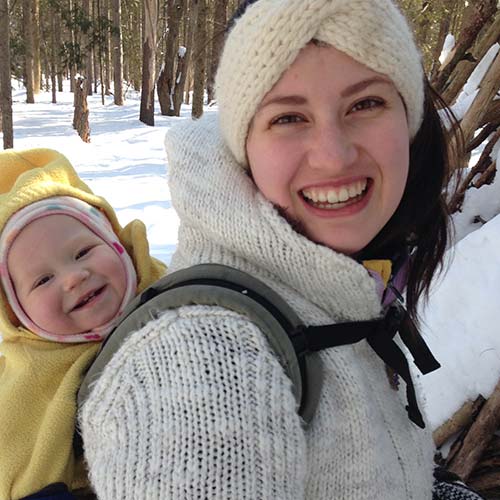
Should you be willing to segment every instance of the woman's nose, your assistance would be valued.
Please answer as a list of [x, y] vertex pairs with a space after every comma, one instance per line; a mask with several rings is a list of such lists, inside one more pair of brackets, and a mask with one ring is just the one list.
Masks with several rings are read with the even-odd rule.
[[64, 279], [63, 285], [65, 291], [70, 291], [79, 285], [88, 278], [90, 274], [88, 270], [84, 269], [72, 269], [66, 272]]
[[334, 123], [318, 125], [311, 138], [308, 153], [308, 162], [310, 167], [314, 169], [325, 169], [340, 173], [343, 169], [348, 168], [354, 164], [358, 157], [358, 149], [352, 138], [349, 134], [341, 125]]

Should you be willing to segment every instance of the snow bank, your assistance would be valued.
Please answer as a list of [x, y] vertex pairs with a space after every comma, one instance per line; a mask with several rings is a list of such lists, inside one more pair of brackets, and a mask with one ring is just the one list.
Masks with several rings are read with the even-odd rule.
[[500, 376], [500, 309], [499, 305], [500, 289], [500, 216], [497, 216], [481, 228], [465, 237], [448, 256], [448, 272], [434, 287], [427, 307], [421, 309], [424, 325], [422, 329], [429, 346], [442, 365], [442, 369], [420, 378], [427, 400], [426, 412], [434, 429], [453, 414], [468, 399], [475, 399], [479, 393], [489, 397]]

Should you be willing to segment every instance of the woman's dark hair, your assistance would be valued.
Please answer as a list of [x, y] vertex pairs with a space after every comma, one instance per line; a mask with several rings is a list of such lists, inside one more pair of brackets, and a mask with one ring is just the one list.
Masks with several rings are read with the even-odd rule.
[[[412, 319], [416, 320], [417, 303], [420, 297], [427, 296], [432, 279], [442, 268], [444, 255], [450, 237], [451, 229], [449, 213], [446, 198], [453, 196], [449, 183], [451, 175], [450, 164], [458, 159], [461, 142], [460, 127], [452, 112], [426, 79], [423, 122], [410, 147], [410, 158], [409, 173], [403, 197], [396, 211], [389, 221], [371, 242], [355, 257], [359, 260], [379, 258], [386, 259], [410, 252], [411, 258], [407, 286], [407, 309]], [[226, 34], [231, 30], [236, 20], [243, 15], [247, 7], [259, 0], [244, 0], [233, 15], [226, 27]], [[438, 108], [449, 124], [449, 130], [443, 125], [443, 121], [438, 112]], [[455, 150], [450, 149], [450, 144], [454, 145]]]
[[[442, 268], [444, 254], [448, 244], [451, 228], [447, 199], [452, 197], [450, 190], [451, 164], [458, 160], [461, 141], [460, 129], [456, 119], [446, 104], [426, 80], [423, 122], [410, 147], [409, 173], [403, 197], [395, 213], [380, 232], [361, 253], [361, 258], [387, 258], [407, 249], [412, 253], [407, 286], [407, 307], [411, 317], [416, 320], [416, 307], [418, 299], [422, 296], [427, 296], [432, 279]], [[445, 128], [438, 109], [449, 123], [449, 129]]]

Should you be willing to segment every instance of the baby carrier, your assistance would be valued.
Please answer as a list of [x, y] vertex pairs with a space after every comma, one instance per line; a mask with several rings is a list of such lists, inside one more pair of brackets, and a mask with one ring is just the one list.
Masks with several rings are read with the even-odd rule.
[[316, 326], [306, 326], [288, 304], [274, 291], [262, 282], [246, 273], [227, 266], [215, 264], [200, 264], [165, 276], [134, 299], [125, 310], [120, 323], [106, 341], [83, 381], [78, 397], [80, 406], [86, 398], [90, 387], [96, 381], [113, 354], [131, 333], [135, 332], [167, 310], [189, 305], [204, 305], [224, 307], [246, 316], [261, 329], [291, 382], [299, 413], [306, 425], [311, 421], [318, 401], [322, 383], [321, 362], [317, 352], [332, 347], [352, 344], [365, 339], [381, 359], [406, 382], [409, 418], [419, 427], [424, 428], [425, 424], [418, 406], [407, 360], [394, 339], [397, 332], [412, 355], [417, 366], [424, 375], [440, 367], [418, 332], [402, 327], [408, 318], [402, 304], [398, 302], [389, 307], [384, 317], [375, 320]]
[[[306, 326], [281, 296], [262, 282], [246, 273], [227, 266], [215, 264], [202, 264], [175, 272], [161, 279], [133, 300], [124, 313], [122, 320], [104, 344], [98, 356], [86, 374], [78, 395], [78, 406], [82, 405], [88, 396], [89, 390], [113, 355], [130, 334], [138, 330], [167, 310], [189, 305], [207, 305], [224, 307], [246, 316], [262, 331], [290, 380], [298, 411], [305, 425], [311, 422], [319, 399], [322, 380], [321, 361], [317, 353], [323, 349], [355, 343], [365, 339], [373, 349], [406, 383], [408, 404], [406, 408], [410, 419], [421, 428], [426, 427], [418, 406], [408, 364], [405, 356], [394, 340], [397, 332], [412, 355], [417, 366], [424, 374], [439, 368], [439, 363], [435, 359], [416, 329], [408, 328], [409, 318], [401, 302], [397, 301], [388, 308], [384, 317], [376, 320], [316, 326]], [[433, 500], [481, 500], [480, 496], [453, 478], [443, 476], [443, 471], [436, 469]]]

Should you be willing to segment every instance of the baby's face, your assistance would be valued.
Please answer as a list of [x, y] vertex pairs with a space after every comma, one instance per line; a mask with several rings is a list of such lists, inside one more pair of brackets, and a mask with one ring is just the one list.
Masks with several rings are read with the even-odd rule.
[[104, 325], [116, 315], [121, 305], [126, 289], [126, 273], [120, 258], [114, 249], [78, 220], [70, 216], [57, 214], [46, 216], [29, 223], [19, 234], [14, 241], [8, 254], [7, 265], [20, 304], [29, 318], [42, 329], [54, 334], [65, 335], [83, 333]]

